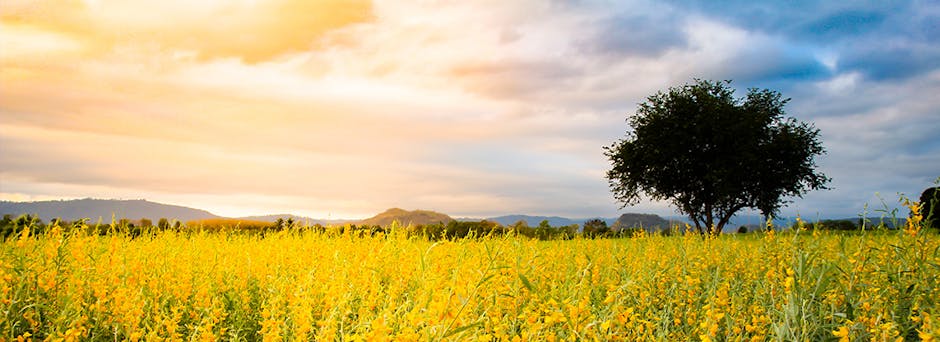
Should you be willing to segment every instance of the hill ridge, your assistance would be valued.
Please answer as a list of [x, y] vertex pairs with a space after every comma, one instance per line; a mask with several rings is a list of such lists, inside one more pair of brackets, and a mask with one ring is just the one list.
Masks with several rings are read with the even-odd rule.
[[441, 223], [448, 223], [455, 220], [446, 214], [428, 210], [407, 210], [394, 207], [386, 210], [372, 217], [360, 221], [359, 224], [368, 225], [388, 226], [396, 221], [403, 225], [407, 225], [412, 224], [417, 225], [421, 225]]
[[58, 200], [23, 202], [0, 201], [0, 214], [20, 215], [25, 214], [32, 214], [37, 215], [44, 220], [58, 218], [71, 221], [86, 218], [105, 221], [109, 220], [113, 217], [133, 219], [147, 218], [155, 220], [161, 218], [173, 219], [183, 221], [216, 218], [221, 217], [205, 210], [176, 205], [153, 202], [143, 199], [125, 200], [84, 198], [72, 200]]

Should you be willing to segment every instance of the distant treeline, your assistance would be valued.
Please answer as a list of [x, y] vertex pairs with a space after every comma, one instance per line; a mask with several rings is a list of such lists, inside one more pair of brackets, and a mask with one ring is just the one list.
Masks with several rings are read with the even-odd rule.
[[311, 225], [291, 219], [279, 219], [273, 222], [237, 219], [217, 218], [184, 222], [162, 218], [155, 223], [147, 218], [136, 220], [125, 219], [113, 219], [110, 223], [92, 222], [86, 219], [73, 221], [53, 219], [46, 223], [37, 216], [27, 214], [14, 218], [10, 215], [4, 215], [0, 223], [0, 235], [4, 239], [19, 235], [28, 228], [30, 235], [43, 234], [54, 227], [64, 233], [80, 233], [92, 235], [124, 234], [134, 237], [144, 234], [165, 231], [174, 231], [179, 233], [220, 232], [235, 234], [256, 234], [262, 236], [269, 234], [283, 232], [315, 232], [330, 235], [352, 235], [405, 234], [410, 237], [418, 237], [434, 240], [489, 236], [517, 235], [543, 240], [570, 239], [580, 236], [593, 238], [616, 237], [630, 237], [642, 231], [641, 229], [631, 229], [611, 230], [604, 221], [595, 219], [586, 222], [583, 228], [577, 224], [561, 226], [551, 226], [546, 219], [537, 226], [529, 226], [524, 219], [510, 225], [502, 225], [493, 221], [454, 221], [420, 225], [403, 225], [396, 222], [386, 226], [355, 224], [334, 225], [326, 226], [319, 224]]
[[[315, 232], [330, 235], [374, 235], [395, 233], [434, 240], [490, 236], [516, 235], [543, 240], [571, 239], [576, 237], [603, 238], [632, 237], [642, 233], [651, 234], [670, 235], [684, 231], [686, 227], [675, 226], [671, 229], [648, 231], [641, 228], [615, 229], [607, 226], [605, 221], [598, 219], [586, 220], [583, 226], [576, 224], [552, 227], [546, 219], [537, 226], [529, 226], [524, 219], [510, 225], [502, 225], [493, 221], [454, 221], [421, 225], [402, 225], [396, 222], [386, 226], [349, 224], [324, 226], [320, 224], [310, 225], [290, 219], [279, 219], [273, 222], [220, 218], [184, 222], [162, 218], [154, 224], [152, 220], [145, 218], [137, 220], [115, 219], [108, 223], [93, 223], [88, 220], [66, 221], [55, 218], [46, 224], [38, 216], [26, 214], [15, 218], [5, 214], [0, 222], [0, 238], [5, 239], [18, 235], [28, 228], [30, 235], [42, 234], [54, 227], [63, 232], [80, 233], [92, 235], [124, 234], [134, 237], [144, 234], [165, 231], [174, 231], [179, 233], [222, 232], [234, 234], [264, 235], [282, 232]], [[874, 223], [867, 219], [845, 220], [824, 220], [813, 222], [798, 221], [783, 229], [813, 229], [843, 231], [861, 230], [863, 226], [867, 229], [893, 229], [900, 224], [904, 224], [904, 219]], [[737, 233], [761, 230], [757, 227], [740, 226]]]
[[[817, 230], [844, 231], [854, 231], [875, 229], [884, 230], [894, 230], [907, 225], [907, 218], [869, 218], [847, 219], [829, 219], [814, 221], [806, 221], [798, 220], [783, 226], [775, 226], [775, 229], [792, 230]], [[762, 230], [763, 227], [756, 225], [745, 225], [738, 228], [737, 233], [743, 233]]]
[[837, 230], [848, 231], [866, 229], [887, 229], [892, 230], [907, 224], [907, 218], [874, 218], [843, 219], [833, 220], [829, 219], [812, 222], [795, 222], [790, 225], [789, 229], [795, 229], [799, 228], [806, 229]]

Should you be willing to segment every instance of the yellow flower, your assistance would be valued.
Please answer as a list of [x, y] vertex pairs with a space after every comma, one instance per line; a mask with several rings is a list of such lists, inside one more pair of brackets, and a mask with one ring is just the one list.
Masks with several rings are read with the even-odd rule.
[[832, 334], [836, 337], [838, 337], [840, 342], [846, 342], [850, 341], [849, 336], [849, 331], [848, 327], [844, 326], [842, 326], [832, 332]]

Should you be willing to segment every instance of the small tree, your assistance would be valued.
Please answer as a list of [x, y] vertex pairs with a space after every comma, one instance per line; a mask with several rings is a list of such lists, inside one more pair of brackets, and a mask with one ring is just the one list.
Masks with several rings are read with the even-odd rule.
[[801, 196], [809, 190], [824, 189], [829, 179], [815, 170], [815, 157], [825, 152], [818, 138], [819, 131], [811, 125], [784, 116], [783, 106], [789, 101], [775, 91], [750, 89], [744, 98], [735, 99], [729, 81], [719, 82], [697, 80], [692, 84], [671, 88], [666, 92], [659, 92], [649, 97], [628, 121], [631, 128], [626, 138], [605, 148], [605, 154], [613, 164], [607, 175], [614, 196], [624, 206], [639, 203], [641, 192], [656, 200], [669, 200], [682, 212], [688, 215], [700, 233], [718, 234], [734, 214], [745, 207], [760, 210], [765, 217], [773, 217], [785, 201], [785, 196]]
[[607, 234], [610, 230], [607, 224], [604, 220], [594, 218], [586, 221], [585, 220], [583, 227], [583, 234], [592, 237], [599, 235]]
[[526, 220], [519, 220], [511, 225], [510, 226], [511, 230], [515, 231], [515, 234], [526, 236], [532, 236], [533, 232], [531, 228], [528, 224]]
[[547, 240], [551, 238], [554, 232], [553, 228], [550, 224], [548, 220], [542, 220], [539, 225], [535, 230], [535, 234], [537, 238], [543, 240]]
[[126, 218], [122, 218], [118, 220], [117, 225], [118, 226], [114, 227], [116, 230], [121, 231], [125, 231], [129, 228], [132, 228], [136, 226], [128, 219]]

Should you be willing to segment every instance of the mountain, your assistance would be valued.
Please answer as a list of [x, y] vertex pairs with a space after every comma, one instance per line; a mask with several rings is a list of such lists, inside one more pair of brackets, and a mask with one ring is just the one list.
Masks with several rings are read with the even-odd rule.
[[656, 231], [664, 229], [669, 229], [673, 224], [678, 224], [681, 222], [667, 220], [657, 215], [652, 214], [630, 213], [626, 213], [621, 215], [611, 227], [615, 231], [623, 229], [634, 228], [643, 228], [648, 231]]
[[85, 218], [89, 218], [93, 221], [110, 222], [112, 215], [116, 218], [126, 218], [134, 220], [142, 218], [148, 218], [155, 221], [161, 218], [165, 218], [186, 221], [220, 217], [207, 211], [188, 207], [151, 202], [144, 200], [115, 200], [93, 199], [79, 199], [77, 200], [68, 200], [25, 202], [0, 201], [0, 214], [8, 214], [15, 217], [24, 214], [34, 214], [47, 221], [53, 218], [59, 218], [70, 221]]
[[449, 223], [455, 219], [445, 214], [424, 210], [418, 210], [410, 211], [397, 208], [391, 208], [373, 217], [360, 221], [359, 224], [368, 225], [389, 226], [393, 221], [397, 221], [403, 225], [407, 225], [412, 224], [417, 225], [421, 225], [441, 223]]

